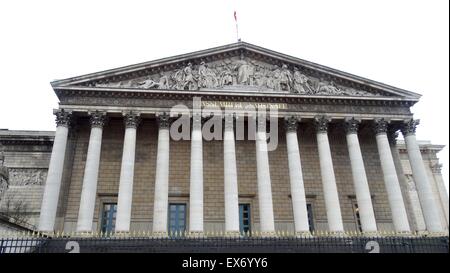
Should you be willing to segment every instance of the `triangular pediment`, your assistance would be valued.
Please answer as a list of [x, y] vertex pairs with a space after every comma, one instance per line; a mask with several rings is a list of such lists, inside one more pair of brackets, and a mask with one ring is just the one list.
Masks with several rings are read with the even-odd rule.
[[191, 91], [214, 90], [218, 92], [224, 91], [255, 92], [320, 96], [333, 96], [394, 97], [417, 100], [421, 95], [415, 93], [383, 84], [296, 58], [243, 42], [234, 44], [134, 65], [52, 82], [53, 88], [80, 87], [118, 89]]

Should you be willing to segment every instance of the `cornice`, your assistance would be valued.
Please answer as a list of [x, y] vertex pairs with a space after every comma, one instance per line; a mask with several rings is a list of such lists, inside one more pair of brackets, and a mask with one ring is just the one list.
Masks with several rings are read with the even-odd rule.
[[87, 87], [77, 86], [72, 86], [70, 87], [55, 87], [54, 90], [60, 101], [64, 102], [64, 97], [84, 96], [82, 97], [129, 98], [156, 99], [179, 100], [190, 100], [194, 97], [200, 97], [204, 100], [246, 101], [251, 102], [291, 103], [317, 104], [318, 103], [324, 104], [366, 106], [391, 106], [412, 107], [419, 99], [408, 99], [396, 97], [385, 97], [375, 96], [371, 97], [351, 96], [301, 95], [281, 92], [277, 93], [273, 92], [245, 92], [217, 90], [199, 90], [191, 91], [169, 90], [149, 90], [126, 88]]

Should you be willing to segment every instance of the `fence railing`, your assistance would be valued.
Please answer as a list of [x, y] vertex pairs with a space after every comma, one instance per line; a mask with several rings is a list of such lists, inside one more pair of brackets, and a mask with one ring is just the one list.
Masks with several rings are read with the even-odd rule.
[[196, 238], [187, 237], [60, 237], [36, 236], [38, 237], [28, 237], [6, 238], [0, 239], [0, 253], [76, 253], [80, 252], [95, 253], [122, 252], [171, 253], [449, 253], [449, 236], [434, 237], [414, 236], [371, 236], [321, 236], [299, 237], [246, 237], [242, 236], [232, 237], [208, 237], [204, 236]]

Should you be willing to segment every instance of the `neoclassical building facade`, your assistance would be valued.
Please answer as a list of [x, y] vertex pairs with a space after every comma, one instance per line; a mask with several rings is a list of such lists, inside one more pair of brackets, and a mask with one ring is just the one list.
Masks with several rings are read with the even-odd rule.
[[[355, 230], [370, 234], [388, 230], [408, 234], [414, 231], [437, 233], [448, 232], [448, 199], [436, 154], [438, 146], [427, 146], [428, 154], [423, 151], [426, 145], [416, 140], [415, 133], [418, 123], [409, 109], [419, 100], [420, 95], [243, 42], [163, 59], [52, 82], [52, 86], [60, 101], [59, 108], [54, 110], [56, 125], [37, 227], [42, 232], [61, 230], [68, 232], [111, 232], [150, 231], [158, 235], [184, 231], [196, 234], [219, 231], [231, 234], [257, 232], [269, 235], [283, 229], [303, 236], [314, 230], [326, 230], [333, 233]], [[404, 141], [396, 141], [398, 133], [403, 135]]]

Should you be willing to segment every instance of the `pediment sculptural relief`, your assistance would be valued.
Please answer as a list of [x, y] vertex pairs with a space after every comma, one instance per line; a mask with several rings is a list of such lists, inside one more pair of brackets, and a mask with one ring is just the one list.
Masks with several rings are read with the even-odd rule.
[[183, 67], [170, 71], [162, 71], [156, 74], [124, 81], [104, 83], [97, 83], [96, 87], [108, 87], [154, 89], [187, 90], [214, 89], [268, 91], [289, 93], [305, 95], [320, 95], [373, 96], [380, 95], [365, 91], [339, 85], [331, 80], [320, 79], [306, 75], [300, 71], [299, 67], [294, 66], [290, 68], [286, 63], [280, 66], [266, 63], [242, 56], [239, 56], [207, 63], [203, 61], [196, 65], [189, 63]]

